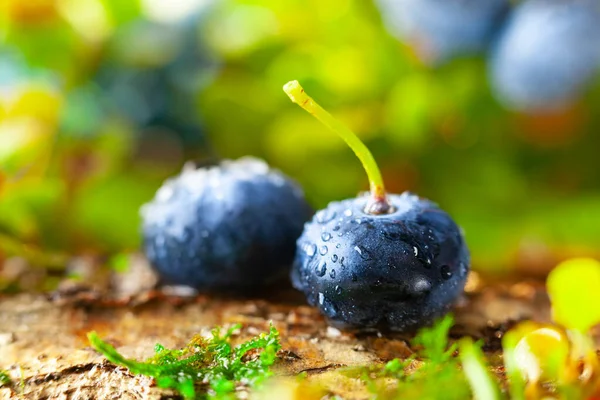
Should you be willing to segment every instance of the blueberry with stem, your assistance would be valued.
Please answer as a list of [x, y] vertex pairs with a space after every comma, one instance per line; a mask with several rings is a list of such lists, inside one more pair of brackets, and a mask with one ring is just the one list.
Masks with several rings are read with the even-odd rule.
[[306, 201], [299, 185], [278, 171], [272, 169], [263, 161], [248, 156], [235, 161], [225, 160], [217, 166], [206, 168], [185, 168], [181, 175], [167, 181], [158, 191], [154, 200], [142, 207], [144, 250], [163, 283], [189, 286], [205, 291], [250, 291], [286, 277], [294, 258], [296, 240], [301, 235], [303, 224], [312, 216], [312, 210]]
[[294, 287], [303, 292], [311, 305], [318, 307], [333, 325], [342, 328], [373, 329], [412, 331], [430, 323], [436, 318], [446, 313], [463, 290], [469, 269], [469, 253], [460, 229], [449, 215], [432, 202], [407, 192], [398, 195], [386, 193], [380, 172], [370, 152], [354, 133], [333, 117], [308, 96], [296, 80], [284, 85], [284, 90], [292, 100], [314, 116], [345, 140], [361, 161], [370, 181], [370, 194], [331, 203], [324, 209], [317, 212], [312, 221], [306, 223], [302, 235], [297, 242], [297, 252], [291, 276]]

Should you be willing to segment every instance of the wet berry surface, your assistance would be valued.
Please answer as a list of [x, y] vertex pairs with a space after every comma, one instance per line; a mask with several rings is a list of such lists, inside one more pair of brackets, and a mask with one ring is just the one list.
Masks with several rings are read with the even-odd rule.
[[214, 168], [185, 170], [179, 177], [168, 181], [159, 189], [154, 200], [142, 208], [144, 244], [146, 255], [159, 273], [161, 281], [168, 284], [182, 284], [205, 290], [222, 289], [250, 289], [285, 277], [294, 257], [296, 239], [301, 233], [303, 224], [313, 214], [299, 186], [279, 172], [270, 169], [264, 162], [249, 157], [235, 161], [227, 161]]
[[449, 216], [433, 203], [408, 193], [390, 196], [390, 200], [395, 209], [394, 213], [374, 216], [363, 213], [366, 197], [330, 203], [328, 207], [318, 212], [306, 226], [303, 234], [298, 241], [298, 250], [292, 276], [294, 286], [305, 293], [310, 304], [317, 307], [333, 324], [341, 327], [410, 330], [420, 327], [445, 312], [462, 292], [469, 268], [469, 254], [459, 229]]

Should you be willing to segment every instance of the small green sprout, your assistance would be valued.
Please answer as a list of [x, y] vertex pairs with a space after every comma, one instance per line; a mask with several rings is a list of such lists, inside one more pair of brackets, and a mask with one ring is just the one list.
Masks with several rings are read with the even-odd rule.
[[524, 400], [525, 381], [520, 367], [516, 352], [516, 348], [522, 336], [515, 330], [511, 330], [506, 332], [502, 338], [502, 342], [503, 356], [506, 375], [512, 400]]
[[436, 322], [431, 328], [427, 328], [420, 330], [418, 334], [413, 340], [413, 345], [422, 346], [421, 355], [426, 358], [431, 362], [437, 364], [443, 363], [453, 358], [453, 354], [456, 349], [456, 345], [449, 345], [448, 336], [450, 329], [454, 325], [454, 320], [452, 316], [448, 314], [443, 318]]
[[459, 343], [460, 358], [465, 376], [469, 382], [475, 400], [499, 400], [501, 396], [498, 386], [490, 374], [487, 368], [484, 355], [480, 347], [473, 343], [472, 339], [465, 337]]
[[[363, 372], [362, 377], [373, 399], [397, 399], [412, 398], [435, 399], [462, 399], [471, 397], [471, 389], [461, 367], [460, 359], [455, 356], [457, 346], [449, 343], [448, 334], [454, 319], [449, 314], [431, 327], [422, 329], [411, 342], [419, 348], [418, 352], [413, 356], [405, 360], [394, 359], [378, 369], [370, 368]], [[414, 362], [419, 367], [409, 372], [409, 367]], [[394, 381], [394, 385], [390, 385], [390, 379]]]
[[117, 352], [114, 347], [103, 341], [92, 331], [88, 335], [91, 345], [113, 363], [128, 368], [131, 373], [153, 377], [158, 387], [175, 389], [186, 399], [197, 399], [196, 386], [203, 386], [208, 398], [213, 399], [226, 399], [233, 398], [233, 391], [240, 385], [255, 387], [263, 383], [266, 378], [272, 375], [270, 368], [277, 359], [277, 353], [281, 347], [277, 330], [271, 325], [268, 333], [264, 333], [233, 348], [230, 342], [232, 335], [242, 326], [236, 325], [222, 334], [220, 328], [213, 329], [211, 338], [205, 338], [199, 335], [194, 336], [188, 345], [184, 349], [169, 350], [159, 344], [155, 346], [155, 355], [144, 363], [125, 358]]
[[124, 253], [119, 253], [112, 257], [109, 261], [109, 266], [115, 271], [120, 273], [124, 273], [128, 271], [130, 267], [131, 262], [131, 258], [130, 254]]
[[2, 370], [0, 370], [0, 387], [2, 387], [10, 385], [12, 382], [11, 378], [10, 377], [6, 371]]

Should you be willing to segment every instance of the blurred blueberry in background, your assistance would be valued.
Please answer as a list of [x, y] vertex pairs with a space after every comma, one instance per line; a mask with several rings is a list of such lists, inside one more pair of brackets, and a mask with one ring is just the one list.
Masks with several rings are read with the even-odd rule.
[[600, 66], [600, 2], [593, 0], [526, 0], [517, 6], [500, 36], [492, 54], [489, 66], [491, 81], [495, 93], [500, 100], [509, 107], [519, 110], [532, 111], [549, 110], [563, 107], [576, 99], [587, 87], [597, 74]]
[[388, 29], [400, 39], [412, 46], [421, 60], [428, 64], [439, 64], [457, 56], [466, 55], [483, 51], [490, 41], [506, 15], [510, 5], [509, 0], [378, 0], [382, 15]]
[[107, 46], [106, 54], [94, 78], [110, 111], [127, 119], [137, 126], [141, 134], [154, 135], [166, 134], [179, 136], [189, 157], [192, 148], [198, 151], [207, 147], [197, 109], [197, 95], [216, 72], [217, 64], [202, 42], [198, 28], [202, 22], [203, 13], [197, 13], [181, 21], [171, 22], [160, 22], [145, 20], [136, 20], [118, 28]]

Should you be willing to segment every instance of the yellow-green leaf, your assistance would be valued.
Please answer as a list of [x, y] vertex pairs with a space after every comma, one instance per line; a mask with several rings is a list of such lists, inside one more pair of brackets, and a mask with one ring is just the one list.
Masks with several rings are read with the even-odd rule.
[[549, 275], [547, 281], [547, 288], [552, 304], [552, 316], [554, 321], [568, 328], [584, 332], [600, 322], [600, 266], [600, 262], [590, 258], [575, 258], [560, 263]]

